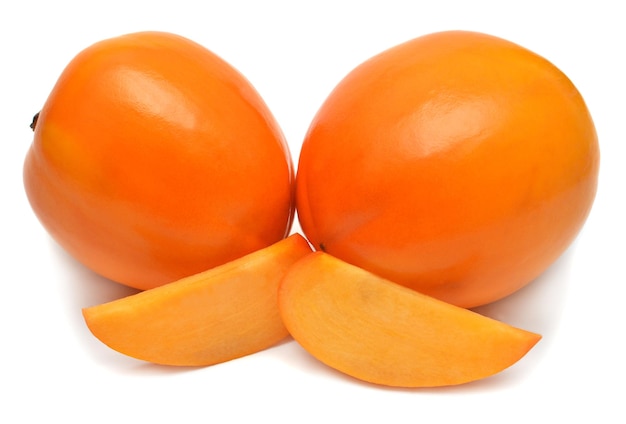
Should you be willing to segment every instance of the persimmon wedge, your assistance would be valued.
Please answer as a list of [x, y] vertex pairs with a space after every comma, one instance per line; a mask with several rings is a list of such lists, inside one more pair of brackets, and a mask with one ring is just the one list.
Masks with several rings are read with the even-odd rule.
[[487, 377], [503, 370], [518, 361], [540, 340], [541, 336], [509, 325], [422, 294], [384, 279], [323, 252], [316, 252], [302, 259], [292, 266], [285, 276], [279, 288], [279, 308], [284, 323], [295, 340], [317, 359], [329, 366], [358, 379], [382, 385], [400, 387], [430, 387], [462, 384]]
[[205, 366], [220, 363], [260, 351], [273, 345], [288, 335], [280, 317], [277, 305], [277, 292], [279, 284], [287, 269], [300, 258], [312, 252], [302, 235], [294, 234], [270, 246], [209, 270], [168, 284], [107, 303], [82, 309], [83, 315], [89, 329], [98, 339], [111, 348], [131, 357], [159, 364], [182, 366]]

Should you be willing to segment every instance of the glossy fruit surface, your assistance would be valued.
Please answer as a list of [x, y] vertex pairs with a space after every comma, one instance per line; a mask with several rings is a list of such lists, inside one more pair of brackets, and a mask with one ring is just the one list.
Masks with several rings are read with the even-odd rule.
[[203, 47], [185, 38], [169, 33], [143, 32], [101, 41], [79, 53], [64, 70], [41, 111], [35, 126], [34, 141], [25, 161], [24, 172], [25, 188], [34, 211], [44, 226], [63, 248], [88, 267], [108, 278], [141, 289], [148, 289], [207, 269], [267, 246], [283, 238], [289, 233], [293, 216], [293, 167], [287, 146], [280, 129], [263, 100], [247, 80], [229, 64]]
[[450, 31], [421, 37], [387, 50], [358, 66], [339, 83], [316, 114], [304, 141], [298, 167], [296, 197], [298, 214], [303, 231], [316, 248], [403, 285], [460, 306], [472, 307], [498, 300], [532, 281], [560, 256], [576, 236], [588, 216], [595, 196], [599, 166], [599, 149], [594, 125], [581, 95], [565, 75], [545, 59], [511, 42], [477, 32]]

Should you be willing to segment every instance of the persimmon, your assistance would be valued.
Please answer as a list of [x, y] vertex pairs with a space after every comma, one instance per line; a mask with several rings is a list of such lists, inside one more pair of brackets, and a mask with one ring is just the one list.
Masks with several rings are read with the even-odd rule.
[[258, 352], [272, 346], [289, 335], [282, 322], [278, 308], [277, 290], [282, 278], [291, 265], [311, 252], [310, 246], [301, 235], [295, 234], [269, 246], [206, 271], [130, 296], [83, 309], [83, 315], [88, 328], [101, 341], [116, 351], [135, 358], [163, 365], [184, 366], [209, 366]]
[[382, 52], [356, 67], [335, 87], [314, 118], [304, 140], [298, 164], [296, 203], [302, 230], [316, 248], [393, 281], [458, 306], [473, 307], [493, 302], [514, 292], [536, 278], [565, 251], [581, 229], [595, 200], [599, 167], [599, 147], [594, 124], [582, 96], [567, 76], [548, 60], [512, 42], [486, 34], [462, 31], [449, 31], [419, 37]]
[[288, 147], [279, 126], [261, 97], [248, 80], [229, 64], [203, 46], [178, 35], [160, 32], [140, 32], [104, 40], [84, 49], [65, 68], [33, 124], [34, 140], [25, 160], [24, 185], [32, 208], [43, 225], [57, 242], [78, 260], [96, 272], [112, 280], [140, 289], [149, 289], [210, 268], [270, 245], [289, 234], [294, 212], [293, 192], [294, 170]]
[[541, 339], [540, 335], [527, 331], [444, 302], [391, 282], [322, 252], [316, 252], [301, 259], [289, 268], [280, 285], [278, 300], [280, 313], [289, 332], [309, 353], [325, 364], [358, 379], [382, 385], [404, 387], [430, 387], [462, 384], [485, 378], [500, 372], [517, 362]]

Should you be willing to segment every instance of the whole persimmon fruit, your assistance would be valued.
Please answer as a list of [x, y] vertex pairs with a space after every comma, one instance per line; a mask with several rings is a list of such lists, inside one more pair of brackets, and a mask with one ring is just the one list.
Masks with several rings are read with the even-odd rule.
[[281, 130], [259, 94], [240, 73], [218, 56], [195, 42], [174, 34], [159, 32], [140, 32], [101, 41], [80, 52], [63, 71], [33, 125], [34, 140], [25, 160], [24, 182], [29, 201], [38, 218], [56, 241], [80, 262], [107, 278], [138, 289], [147, 289], [203, 271], [269, 245], [285, 237], [290, 232], [295, 206], [293, 201], [294, 171], [292, 160]]
[[314, 247], [398, 283], [459, 306], [472, 307], [492, 302], [511, 294], [540, 275], [573, 241], [589, 214], [595, 196], [599, 167], [599, 149], [594, 124], [581, 95], [569, 79], [548, 60], [514, 43], [486, 34], [453, 30], [420, 37], [387, 50], [356, 67], [334, 89], [313, 120], [302, 147], [298, 167], [296, 195], [297, 210], [302, 229]]

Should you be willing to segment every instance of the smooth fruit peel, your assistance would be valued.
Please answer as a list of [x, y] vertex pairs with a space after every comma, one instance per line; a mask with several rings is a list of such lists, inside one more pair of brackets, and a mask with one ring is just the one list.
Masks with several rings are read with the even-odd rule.
[[423, 36], [386, 50], [356, 67], [334, 88], [313, 119], [302, 146], [298, 166], [296, 197], [298, 215], [302, 230], [316, 248], [403, 285], [466, 308], [490, 303], [513, 293], [536, 278], [561, 255], [578, 234], [591, 209], [597, 187], [600, 154], [595, 128], [584, 100], [570, 80], [548, 60], [511, 42], [485, 34], [462, 31], [450, 31]]
[[34, 140], [24, 163], [24, 185], [32, 208], [43, 226], [60, 245], [82, 264], [111, 280], [144, 290], [200, 272], [270, 245], [289, 234], [295, 210], [293, 198], [294, 170], [288, 147], [280, 128], [261, 97], [248, 80], [222, 58], [195, 42], [174, 34], [159, 32], [140, 32], [100, 41], [80, 52], [65, 68], [47, 99], [34, 126]]

